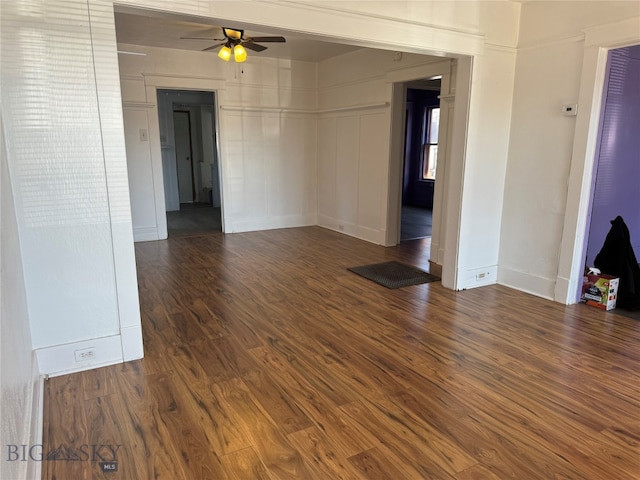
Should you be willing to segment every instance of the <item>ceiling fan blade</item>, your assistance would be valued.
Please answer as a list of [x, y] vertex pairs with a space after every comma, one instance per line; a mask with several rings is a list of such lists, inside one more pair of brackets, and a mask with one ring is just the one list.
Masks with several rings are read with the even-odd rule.
[[264, 43], [271, 42], [275, 42], [282, 43], [287, 42], [285, 38], [281, 36], [266, 36], [264, 37], [253, 37], [247, 38], [247, 41]]
[[241, 44], [247, 49], [252, 50], [256, 52], [261, 52], [267, 49], [265, 46], [257, 44], [252, 41], [248, 41]]
[[226, 44], [224, 43], [220, 43], [222, 44], [216, 44], [206, 48], [201, 51], [208, 51], [216, 49]]
[[210, 37], [198, 37], [184, 36], [178, 38], [183, 39], [202, 40], [218, 41], [222, 41], [225, 39], [220, 38], [216, 38], [212, 36]]

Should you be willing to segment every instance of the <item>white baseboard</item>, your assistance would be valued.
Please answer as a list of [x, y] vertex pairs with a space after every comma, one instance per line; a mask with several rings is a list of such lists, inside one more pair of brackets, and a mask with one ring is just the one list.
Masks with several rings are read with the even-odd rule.
[[133, 228], [134, 242], [155, 241], [160, 239], [157, 226], [152, 227], [143, 227]]
[[384, 245], [386, 240], [386, 230], [382, 229], [376, 229], [337, 219], [324, 215], [318, 215], [318, 226], [341, 233], [379, 245]]
[[[44, 375], [55, 376], [87, 370], [103, 366], [111, 365], [123, 362], [123, 356], [121, 334], [99, 338], [78, 342], [37, 349], [36, 352], [40, 373]], [[76, 350], [84, 350], [87, 349], [93, 349], [96, 355], [90, 360], [77, 362], [75, 354]]]
[[140, 323], [138, 325], [121, 329], [121, 335], [122, 355], [124, 361], [136, 360], [144, 357], [143, 346], [142, 331]]
[[[573, 286], [568, 278], [557, 276], [556, 283], [554, 295], [554, 300], [561, 303], [566, 304], [574, 304], [580, 302], [580, 294], [578, 285]], [[582, 277], [580, 280], [580, 288], [582, 285]]]
[[511, 269], [502, 266], [499, 271], [498, 283], [523, 292], [532, 294], [550, 300], [554, 300], [556, 283], [554, 279], [539, 276]]
[[430, 249], [430, 258], [434, 263], [442, 264], [444, 260], [444, 247], [440, 245], [435, 237], [432, 237], [432, 241]]
[[231, 226], [225, 225], [226, 233], [236, 233], [286, 228], [290, 228], [308, 226], [312, 226], [317, 224], [317, 216], [314, 214], [301, 214], [299, 215], [291, 215], [265, 218], [247, 219], [243, 219], [233, 220]]
[[[33, 381], [31, 427], [29, 445], [43, 445], [44, 409], [44, 386], [45, 376], [40, 375], [36, 356], [34, 352], [33, 367]], [[42, 461], [29, 461], [27, 469], [27, 479], [32, 480], [40, 480], [42, 477]]]
[[430, 260], [429, 261], [429, 273], [436, 276], [441, 277], [442, 277], [442, 265], [434, 261]]

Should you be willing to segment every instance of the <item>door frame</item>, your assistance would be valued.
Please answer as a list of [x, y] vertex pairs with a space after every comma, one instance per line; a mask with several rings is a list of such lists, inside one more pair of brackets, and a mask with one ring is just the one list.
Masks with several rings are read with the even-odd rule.
[[585, 244], [589, 226], [589, 209], [593, 199], [594, 168], [597, 154], [596, 148], [600, 132], [600, 121], [608, 55], [610, 50], [640, 44], [640, 36], [638, 28], [640, 24], [640, 17], [610, 25], [595, 27], [585, 31], [584, 51], [579, 96], [579, 104], [572, 153], [572, 161], [568, 182], [568, 190], [563, 231], [560, 248], [559, 263], [553, 300], [566, 304], [572, 304], [579, 301], [586, 250]]
[[220, 200], [222, 232], [225, 233], [225, 217], [231, 210], [225, 194], [225, 186], [224, 163], [221, 151], [220, 107], [225, 90], [225, 82], [221, 79], [191, 78], [156, 75], [146, 75], [145, 82], [146, 98], [154, 99], [152, 112], [149, 116], [149, 124], [153, 169], [153, 181], [155, 188], [155, 196], [156, 218], [164, 218], [163, 224], [158, 224], [158, 233], [159, 239], [167, 239], [168, 235], [166, 219], [164, 176], [162, 161], [162, 148], [161, 144], [157, 100], [158, 90], [170, 90], [193, 91], [208, 93], [212, 93], [214, 98], [213, 115], [213, 125], [216, 141], [214, 147], [215, 155], [217, 159], [217, 171], [220, 188]]
[[[406, 109], [406, 84], [411, 81], [441, 76], [440, 104], [441, 108], [439, 150], [439, 159], [435, 177], [441, 180], [434, 185], [433, 221], [430, 260], [430, 270], [441, 275], [443, 287], [457, 289], [458, 252], [460, 233], [460, 216], [462, 189], [462, 173], [465, 159], [470, 88], [473, 57], [460, 57], [456, 59], [451, 58], [390, 74], [387, 79], [391, 89], [390, 134], [389, 177], [385, 246], [393, 246], [399, 244], [400, 236]], [[455, 85], [453, 81], [454, 67], [456, 72]]]

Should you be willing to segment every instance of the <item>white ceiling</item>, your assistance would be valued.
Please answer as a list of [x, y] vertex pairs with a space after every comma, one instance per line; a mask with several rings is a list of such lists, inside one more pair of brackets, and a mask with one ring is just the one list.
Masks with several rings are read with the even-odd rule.
[[[197, 18], [191, 19], [187, 17], [174, 17], [162, 14], [134, 13], [130, 9], [126, 12], [115, 12], [116, 35], [118, 43], [147, 46], [200, 51], [210, 46], [220, 43], [213, 40], [189, 40], [179, 38], [186, 36], [209, 36], [213, 38], [222, 38], [221, 26], [202, 23], [202, 19]], [[262, 57], [272, 57], [304, 61], [317, 62], [335, 56], [359, 49], [359, 47], [304, 38], [284, 32], [268, 31], [260, 31], [245, 29], [245, 37], [268, 36], [281, 35], [286, 38], [286, 43], [265, 43], [267, 50], [258, 53], [249, 50], [247, 55], [258, 55]], [[223, 25], [232, 28], [243, 28], [243, 25]], [[211, 54], [216, 55], [218, 50], [212, 50]]]

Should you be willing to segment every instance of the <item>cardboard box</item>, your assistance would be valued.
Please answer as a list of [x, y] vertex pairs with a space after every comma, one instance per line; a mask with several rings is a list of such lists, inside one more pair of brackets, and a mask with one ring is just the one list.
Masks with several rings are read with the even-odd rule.
[[613, 310], [616, 306], [617, 294], [619, 282], [619, 278], [610, 275], [602, 274], [597, 275], [593, 274], [585, 274], [583, 279], [582, 296], [582, 301], [587, 304], [605, 310]]

